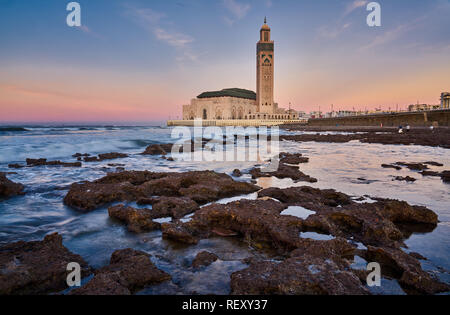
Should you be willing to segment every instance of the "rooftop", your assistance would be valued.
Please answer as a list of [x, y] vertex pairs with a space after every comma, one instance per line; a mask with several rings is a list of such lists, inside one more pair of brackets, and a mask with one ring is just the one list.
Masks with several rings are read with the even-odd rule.
[[206, 98], [229, 97], [241, 98], [243, 99], [256, 100], [256, 93], [252, 91], [244, 89], [234, 88], [230, 88], [228, 89], [224, 89], [220, 91], [217, 91], [205, 92], [199, 95], [197, 98], [201, 99]]

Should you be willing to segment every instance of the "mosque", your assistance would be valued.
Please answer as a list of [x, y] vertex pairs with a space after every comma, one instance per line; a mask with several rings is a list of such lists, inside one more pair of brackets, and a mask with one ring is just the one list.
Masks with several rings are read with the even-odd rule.
[[[298, 119], [298, 114], [296, 111], [279, 108], [274, 99], [274, 63], [275, 57], [274, 42], [271, 38], [271, 30], [265, 18], [264, 23], [260, 31], [260, 39], [257, 44], [257, 73], [256, 92], [244, 89], [234, 88], [229, 88], [218, 91], [205, 92], [192, 99], [190, 105], [183, 105], [183, 122], [192, 121], [196, 119], [202, 119], [205, 121], [226, 121], [251, 120], [255, 122], [248, 124], [254, 126], [256, 121], [270, 121], [282, 123], [289, 121]], [[177, 124], [172, 121], [172, 125]]]

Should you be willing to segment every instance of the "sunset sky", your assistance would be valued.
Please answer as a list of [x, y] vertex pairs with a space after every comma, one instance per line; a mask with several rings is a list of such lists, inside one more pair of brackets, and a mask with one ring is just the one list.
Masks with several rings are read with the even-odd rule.
[[149, 122], [181, 117], [181, 107], [203, 91], [234, 87], [256, 90], [256, 44], [265, 15], [272, 30], [272, 38], [275, 42], [275, 97], [281, 107], [287, 107], [290, 101], [295, 109], [309, 112], [316, 110], [329, 111], [333, 103], [335, 109], [395, 108], [397, 103], [402, 108], [415, 102], [438, 104], [441, 91], [450, 91], [450, 0], [378, 0], [382, 8], [382, 27], [369, 28], [366, 23], [368, 1], [338, 0], [153, 0], [80, 0], [83, 27], [71, 28], [66, 23], [68, 0], [0, 0], [0, 122]]

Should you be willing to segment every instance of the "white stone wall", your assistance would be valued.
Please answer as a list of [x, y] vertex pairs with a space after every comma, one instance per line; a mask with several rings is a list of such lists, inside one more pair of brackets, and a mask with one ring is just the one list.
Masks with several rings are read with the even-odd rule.
[[192, 99], [191, 104], [183, 106], [183, 120], [190, 120], [200, 118], [206, 120], [243, 119], [248, 115], [256, 113], [257, 108], [255, 100], [250, 100], [232, 97], [220, 97], [216, 98]]

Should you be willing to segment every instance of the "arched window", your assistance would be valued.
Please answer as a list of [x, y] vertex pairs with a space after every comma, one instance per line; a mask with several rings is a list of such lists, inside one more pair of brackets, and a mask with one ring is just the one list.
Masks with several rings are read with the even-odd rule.
[[207, 110], [205, 109], [203, 109], [203, 120], [207, 120], [207, 116], [208, 118], [207, 114]]

